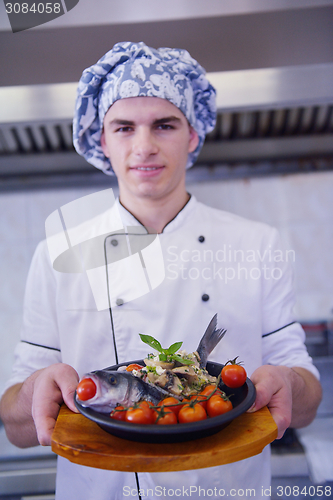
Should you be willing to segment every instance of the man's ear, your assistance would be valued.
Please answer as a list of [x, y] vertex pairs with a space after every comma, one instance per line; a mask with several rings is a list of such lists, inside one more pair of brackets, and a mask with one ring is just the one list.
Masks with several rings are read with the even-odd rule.
[[197, 133], [192, 126], [189, 126], [190, 133], [189, 146], [188, 152], [190, 153], [194, 152], [197, 147], [199, 143], [199, 138]]
[[109, 154], [107, 145], [106, 144], [104, 130], [102, 132], [100, 141], [102, 149], [103, 152], [106, 157], [109, 158]]

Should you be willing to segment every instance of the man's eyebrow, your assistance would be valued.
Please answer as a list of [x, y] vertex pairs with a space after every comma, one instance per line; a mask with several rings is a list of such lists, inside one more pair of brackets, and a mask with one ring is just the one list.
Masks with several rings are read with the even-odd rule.
[[134, 122], [128, 120], [115, 118], [106, 124], [111, 125], [118, 125], [129, 126], [134, 125]]
[[180, 118], [177, 117], [172, 115], [172, 116], [165, 117], [155, 120], [154, 123], [156, 125], [168, 123], [173, 122], [179, 122], [181, 121]]
[[[180, 118], [177, 117], [172, 115], [154, 120], [154, 125], [158, 125], [173, 122], [181, 122]], [[133, 121], [128, 120], [119, 118], [116, 118], [107, 123], [109, 124], [107, 125], [114, 125], [131, 126], [135, 125], [135, 122]]]

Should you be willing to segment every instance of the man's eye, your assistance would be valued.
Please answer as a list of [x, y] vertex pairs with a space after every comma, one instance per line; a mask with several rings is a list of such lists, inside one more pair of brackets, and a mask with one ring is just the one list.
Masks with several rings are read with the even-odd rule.
[[128, 126], [123, 126], [118, 128], [117, 127], [116, 132], [127, 132], [132, 131], [132, 127]]
[[172, 125], [168, 124], [161, 124], [157, 126], [158, 129], [163, 130], [172, 130], [174, 127]]

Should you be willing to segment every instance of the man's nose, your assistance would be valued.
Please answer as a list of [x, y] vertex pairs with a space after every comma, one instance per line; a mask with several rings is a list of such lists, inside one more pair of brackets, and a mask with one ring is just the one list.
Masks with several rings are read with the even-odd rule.
[[157, 153], [158, 151], [158, 147], [152, 131], [146, 128], [138, 129], [133, 140], [133, 145], [132, 149], [135, 156], [144, 162], [148, 157]]

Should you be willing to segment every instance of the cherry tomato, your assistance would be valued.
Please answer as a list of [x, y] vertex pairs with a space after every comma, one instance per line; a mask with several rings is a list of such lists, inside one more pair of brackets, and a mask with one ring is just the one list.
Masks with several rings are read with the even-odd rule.
[[223, 414], [229, 411], [233, 408], [231, 401], [227, 399], [225, 399], [218, 394], [216, 396], [215, 394], [211, 396], [207, 402], [207, 413], [209, 417], [215, 417], [219, 415]]
[[150, 424], [154, 423], [154, 412], [146, 401], [141, 401], [143, 402], [138, 403], [126, 411], [125, 420], [128, 422], [139, 424]]
[[207, 400], [207, 396], [200, 394], [196, 395], [191, 396], [189, 400], [191, 401], [195, 401], [199, 404], [206, 410]]
[[79, 383], [76, 390], [78, 398], [83, 401], [84, 401], [88, 400], [92, 398], [96, 395], [97, 389], [96, 385], [92, 379], [90, 378], [83, 378]]
[[236, 388], [240, 387], [245, 383], [247, 376], [246, 372], [243, 366], [237, 364], [234, 359], [231, 364], [227, 364], [222, 368], [221, 376], [223, 383], [227, 386], [231, 388]]
[[119, 405], [111, 412], [110, 417], [116, 420], [125, 421], [126, 415], [126, 411], [124, 407], [120, 405]]
[[[214, 394], [222, 394], [222, 391], [214, 385], [213, 384], [209, 384], [202, 390], [201, 390], [200, 394], [201, 396], [205, 396], [207, 401], [208, 396], [210, 396], [214, 391]], [[206, 406], [205, 407], [206, 409]]]
[[204, 408], [198, 403], [192, 403], [186, 404], [182, 407], [179, 413], [178, 417], [179, 423], [187, 423], [194, 422], [206, 419], [207, 418], [207, 414]]
[[177, 424], [177, 418], [176, 414], [172, 410], [165, 408], [158, 411], [154, 411], [154, 422], [157, 424], [164, 425]]
[[208, 396], [214, 391], [217, 393], [222, 393], [221, 389], [215, 387], [217, 386], [213, 384], [208, 384], [210, 385], [206, 385], [200, 392], [201, 395], [205, 395]]
[[164, 399], [158, 403], [158, 406], [162, 406], [162, 405], [166, 408], [164, 409], [168, 409], [174, 412], [177, 417], [182, 406], [179, 401], [174, 397], [171, 396]]
[[126, 367], [126, 371], [130, 372], [134, 370], [140, 370], [144, 367], [138, 364], [134, 363], [132, 364], [131, 364]]

